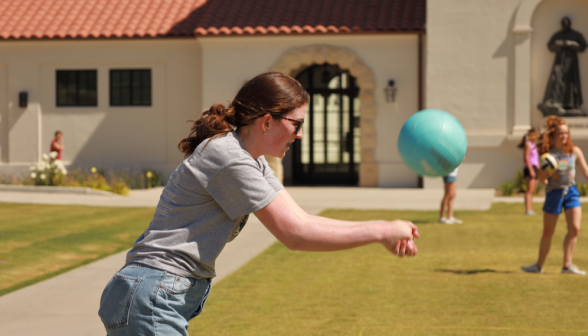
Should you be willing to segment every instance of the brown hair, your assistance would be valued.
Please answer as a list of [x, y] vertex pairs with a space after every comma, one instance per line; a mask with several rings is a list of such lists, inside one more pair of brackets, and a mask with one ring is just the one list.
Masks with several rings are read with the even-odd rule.
[[529, 135], [533, 134], [531, 133], [536, 133], [537, 131], [536, 129], [532, 127], [533, 128], [529, 129], [526, 135], [524, 135], [521, 141], [518, 145], [517, 147], [520, 149], [524, 149], [525, 148], [525, 144], [528, 139]]
[[228, 107], [218, 103], [213, 105], [196, 120], [188, 121], [193, 123], [189, 136], [179, 142], [178, 149], [184, 153], [186, 158], [192, 154], [198, 145], [208, 138], [214, 138], [228, 133], [234, 129], [248, 125], [255, 119], [269, 113], [275, 120], [295, 109], [307, 104], [309, 100], [309, 95], [298, 81], [291, 77], [278, 72], [268, 72], [259, 75], [244, 84]]
[[[561, 119], [556, 116], [549, 116], [545, 118], [547, 130], [543, 133], [542, 137], [541, 154], [549, 152], [550, 148], [552, 147], [553, 137], [557, 129], [560, 125], [564, 125], [568, 127], [569, 132], [569, 127], [565, 121]], [[575, 144], [571, 140], [571, 135], [565, 145], [564, 149], [565, 153], [571, 153]]]

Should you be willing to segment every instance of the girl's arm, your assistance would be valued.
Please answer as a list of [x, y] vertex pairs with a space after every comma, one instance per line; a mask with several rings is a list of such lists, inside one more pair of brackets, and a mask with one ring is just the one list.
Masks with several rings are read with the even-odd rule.
[[331, 251], [348, 249], [376, 242], [383, 244], [389, 251], [399, 256], [407, 255], [412, 257], [418, 251], [412, 237], [419, 237], [417, 227], [413, 223], [401, 220], [389, 221], [383, 221], [349, 222], [329, 219], [322, 217], [309, 215], [296, 204], [286, 191], [282, 189], [277, 196], [269, 205], [254, 214], [277, 239], [290, 249], [304, 251]]
[[579, 147], [575, 146], [574, 145], [573, 152], [577, 158], [577, 165], [579, 165], [585, 178], [588, 179], [588, 166], [585, 159], [584, 155], [582, 151]]
[[323, 217], [311, 215], [301, 208], [291, 196], [286, 189], [281, 189], [278, 193], [296, 215], [300, 219], [305, 222], [316, 222], [327, 225], [336, 225], [341, 226], [356, 225], [361, 222], [356, 222], [339, 220]]
[[548, 184], [548, 178], [551, 177], [552, 173], [550, 173], [547, 171], [543, 169], [540, 169], [539, 171], [539, 175], [538, 179], [540, 183], [545, 185]]
[[528, 168], [531, 178], [535, 178], [535, 172], [530, 162], [530, 156], [531, 148], [529, 142], [525, 142], [524, 154], [524, 158], [526, 165], [527, 169]]

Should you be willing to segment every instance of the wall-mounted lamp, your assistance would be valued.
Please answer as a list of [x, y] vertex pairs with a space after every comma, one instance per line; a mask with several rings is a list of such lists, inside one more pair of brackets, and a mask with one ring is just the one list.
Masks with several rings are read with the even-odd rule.
[[393, 102], [395, 101], [395, 97], [398, 90], [395, 86], [395, 81], [393, 80], [389, 80], [387, 85], [384, 90], [385, 91], [386, 99], [387, 102]]
[[24, 91], [23, 91], [19, 93], [19, 107], [24, 108], [26, 108], [28, 105], [28, 92]]

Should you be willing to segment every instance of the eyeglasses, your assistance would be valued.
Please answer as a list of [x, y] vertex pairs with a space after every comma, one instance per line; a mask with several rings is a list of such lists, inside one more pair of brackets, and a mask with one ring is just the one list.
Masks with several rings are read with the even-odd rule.
[[292, 122], [295, 126], [295, 130], [294, 134], [298, 135], [298, 134], [302, 127], [304, 122], [304, 120], [298, 120], [285, 117], [281, 117], [281, 118]]

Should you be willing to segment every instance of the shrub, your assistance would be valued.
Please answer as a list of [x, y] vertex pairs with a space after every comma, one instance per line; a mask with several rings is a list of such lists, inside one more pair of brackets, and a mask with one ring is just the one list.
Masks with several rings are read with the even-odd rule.
[[11, 185], [22, 185], [26, 183], [28, 184], [32, 184], [32, 179], [31, 181], [30, 177], [26, 179], [23, 179], [22, 175], [17, 173], [13, 173], [11, 174], [0, 174], [0, 184]]
[[511, 181], [504, 183], [502, 183], [500, 187], [501, 191], [504, 196], [510, 196], [516, 193], [517, 191], [517, 187], [515, 183]]
[[[525, 179], [523, 170], [518, 170], [515, 174], [514, 180], [501, 184], [500, 190], [504, 196], [510, 196], [515, 194], [521, 192], [525, 193], [527, 191], [527, 187]], [[538, 183], [536, 190], [535, 189], [534, 195], [538, 195], [544, 188], [543, 184]], [[588, 186], [587, 191], [588, 193]]]
[[84, 186], [90, 188], [99, 190], [110, 191], [111, 187], [106, 180], [106, 179], [102, 174], [96, 173], [92, 173], [94, 174], [91, 174], [86, 178]]
[[516, 190], [515, 193], [519, 191], [524, 192], [524, 194], [527, 190], [527, 188], [523, 170], [518, 170], [515, 175], [515, 179], [514, 182]]
[[127, 170], [117, 172], [113, 171], [108, 171], [107, 174], [123, 181], [128, 185], [130, 189], [146, 189], [162, 185], [162, 179], [160, 173], [152, 170], [132, 170]]
[[125, 181], [117, 181], [113, 183], [112, 188], [112, 192], [122, 195], [128, 195], [130, 189], [128, 187], [124, 182]]
[[146, 169], [138, 170], [129, 169], [121, 171], [116, 171], [107, 167], [98, 169], [94, 167], [90, 169], [77, 168], [68, 172], [59, 160], [55, 160], [56, 153], [49, 155], [43, 154], [43, 161], [31, 167], [31, 175], [25, 179], [21, 177], [7, 176], [0, 174], [0, 181], [4, 184], [23, 185], [21, 184], [34, 185], [44, 185], [78, 187], [86, 187], [94, 189], [108, 191], [123, 195], [127, 195], [131, 189], [146, 189], [162, 185], [161, 173], [155, 171]]
[[151, 171], [145, 171], [145, 175], [147, 184], [147, 188], [151, 188], [157, 186], [161, 186], [162, 184], [162, 178], [160, 173], [159, 172]]
[[30, 167], [30, 178], [34, 185], [41, 185], [56, 186], [63, 185], [67, 172], [61, 160], [56, 160], [58, 153], [56, 152], [52, 152], [49, 154], [42, 154], [42, 161], [38, 162], [37, 165]]

